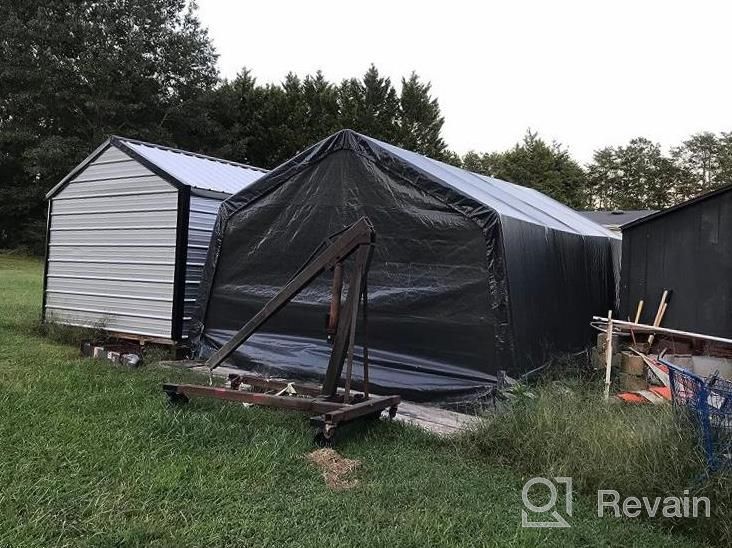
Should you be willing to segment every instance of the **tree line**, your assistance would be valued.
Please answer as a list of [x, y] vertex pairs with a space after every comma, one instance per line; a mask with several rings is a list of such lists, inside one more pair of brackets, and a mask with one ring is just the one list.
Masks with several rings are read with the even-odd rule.
[[196, 4], [185, 0], [69, 0], [9, 0], [0, 4], [0, 248], [41, 249], [45, 234], [45, 193], [111, 133], [272, 168], [340, 128], [348, 128], [460, 167], [535, 188], [576, 209], [659, 209], [732, 181], [732, 133], [694, 135], [665, 154], [660, 145], [643, 138], [632, 139], [627, 145], [597, 150], [590, 165], [582, 166], [561, 144], [547, 142], [531, 130], [510, 150], [486, 153], [473, 151], [461, 156], [450, 150], [442, 135], [444, 117], [429, 84], [414, 73], [403, 77], [397, 85], [371, 65], [362, 76], [331, 83], [320, 72], [302, 77], [291, 73], [279, 84], [261, 83], [245, 68], [233, 80], [222, 79], [217, 70], [215, 49], [196, 15]]

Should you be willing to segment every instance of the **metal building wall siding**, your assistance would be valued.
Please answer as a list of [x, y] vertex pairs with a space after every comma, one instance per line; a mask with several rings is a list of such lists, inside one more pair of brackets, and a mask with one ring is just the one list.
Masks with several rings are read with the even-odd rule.
[[53, 200], [54, 206], [54, 214], [79, 214], [100, 212], [104, 211], [123, 212], [142, 210], [146, 211], [155, 210], [177, 210], [177, 192], [168, 190], [163, 192], [157, 190], [153, 193], [145, 193], [133, 192], [128, 195], [109, 195], [103, 196], [96, 194], [85, 197], [77, 197], [70, 199], [64, 199], [65, 189]]
[[151, 194], [157, 192], [169, 193], [174, 190], [167, 182], [163, 181], [165, 187], [161, 184], [161, 180], [158, 176], [140, 175], [140, 176], [117, 178], [119, 179], [106, 179], [83, 182], [74, 182], [67, 184], [64, 188], [63, 196], [57, 195], [56, 199], [62, 201], [79, 197], [84, 197], [92, 195], [98, 195], [106, 197], [122, 194], [135, 195], [139, 193], [147, 193]]
[[85, 311], [62, 310], [46, 307], [46, 320], [63, 324], [111, 331], [136, 335], [166, 339], [170, 338], [170, 319], [135, 318], [120, 315], [112, 316], [106, 312], [101, 313]]
[[183, 334], [187, 337], [190, 327], [190, 320], [194, 307], [213, 229], [221, 200], [196, 196], [191, 195], [188, 237], [188, 251], [184, 299], [185, 297]]
[[116, 148], [110, 147], [93, 161], [53, 197], [50, 216], [45, 298], [45, 318], [52, 321], [158, 338], [171, 338], [175, 264], [178, 190], [146, 168]]
[[118, 247], [107, 245], [95, 246], [91, 255], [89, 247], [70, 245], [59, 245], [54, 247], [49, 247], [49, 262], [69, 262], [83, 264], [91, 263], [108, 264], [141, 265], [145, 266], [152, 265], [168, 265], [173, 269], [175, 257], [175, 248], [170, 246], [126, 247]]

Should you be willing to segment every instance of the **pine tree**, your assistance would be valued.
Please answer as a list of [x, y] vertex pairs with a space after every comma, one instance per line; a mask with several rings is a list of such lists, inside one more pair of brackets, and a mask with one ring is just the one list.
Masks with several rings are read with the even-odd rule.
[[0, 4], [0, 166], [4, 181], [0, 189], [0, 247], [24, 245], [38, 248], [43, 239], [45, 210], [44, 194], [107, 135], [113, 132], [175, 145], [174, 133], [190, 116], [188, 107], [213, 88], [216, 81], [215, 54], [206, 33], [196, 18], [195, 5], [182, 0], [130, 0], [123, 2], [28, 0], [9, 0]]
[[399, 99], [399, 128], [398, 143], [403, 147], [436, 159], [447, 159], [447, 146], [441, 136], [441, 132], [444, 122], [437, 99], [431, 97], [431, 84], [420, 82], [418, 75], [413, 71], [408, 79], [402, 77], [402, 87]]
[[463, 164], [468, 168], [491, 176], [521, 185], [534, 188], [574, 208], [583, 208], [587, 205], [586, 178], [583, 168], [574, 161], [566, 150], [558, 143], [547, 144], [536, 133], [529, 130], [521, 143], [517, 143], [514, 148], [504, 152], [480, 155], [473, 152], [465, 156]]

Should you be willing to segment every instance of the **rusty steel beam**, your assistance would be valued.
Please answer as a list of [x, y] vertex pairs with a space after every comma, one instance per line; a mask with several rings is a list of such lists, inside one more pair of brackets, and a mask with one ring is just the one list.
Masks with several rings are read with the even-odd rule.
[[333, 276], [331, 302], [329, 311], [327, 333], [330, 340], [337, 331], [339, 321], [343, 283], [343, 262], [337, 262], [333, 269]]

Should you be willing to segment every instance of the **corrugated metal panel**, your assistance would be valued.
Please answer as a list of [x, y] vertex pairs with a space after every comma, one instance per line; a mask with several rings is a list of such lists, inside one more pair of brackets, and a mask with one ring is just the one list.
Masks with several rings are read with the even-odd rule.
[[53, 308], [47, 306], [46, 313], [47, 320], [64, 324], [99, 329], [150, 337], [169, 338], [171, 319], [138, 318], [120, 315], [112, 315], [106, 312], [91, 312], [87, 310], [65, 310]]
[[110, 147], [66, 185], [52, 200], [46, 295], [46, 318], [52, 321], [152, 337], [171, 338], [178, 191], [170, 184], [118, 149]]
[[103, 278], [83, 277], [70, 277], [54, 273], [48, 276], [47, 293], [62, 292], [72, 294], [98, 296], [106, 296], [118, 298], [142, 298], [152, 300], [168, 301], [172, 302], [173, 290], [173, 284], [172, 279], [161, 278], [153, 281], [121, 277], [115, 272], [111, 272]]
[[111, 229], [85, 229], [58, 231], [52, 224], [50, 238], [50, 246], [69, 245], [81, 245], [94, 246], [98, 245], [135, 246], [169, 246], [171, 241], [175, 243], [175, 228], [149, 228], [115, 230]]
[[84, 264], [91, 262], [97, 262], [103, 264], [131, 264], [135, 265], [168, 264], [174, 267], [175, 255], [175, 248], [171, 246], [159, 247], [116, 247], [112, 245], [96, 246], [92, 249], [80, 246], [49, 246], [49, 262], [59, 262], [63, 261]]
[[47, 299], [47, 307], [64, 310], [73, 310], [96, 311], [107, 314], [111, 316], [122, 315], [130, 317], [161, 319], [171, 319], [171, 301], [166, 302], [160, 301], [151, 301], [143, 299], [122, 298], [111, 301], [101, 301], [99, 297], [92, 295], [81, 295], [73, 293], [63, 293], [49, 292]]
[[182, 183], [195, 188], [233, 194], [241, 190], [261, 177], [266, 171], [253, 167], [150, 144], [120, 139], [127, 146], [161, 169], [168, 173]]
[[53, 229], [58, 230], [81, 229], [100, 229], [118, 227], [136, 228], [148, 226], [176, 226], [176, 208], [171, 209], [149, 209], [141, 211], [124, 211], [112, 210], [102, 213], [91, 213], [79, 214], [75, 213], [65, 214], [57, 213], [52, 217]]
[[157, 176], [141, 176], [141, 177], [68, 183], [62, 196], [55, 197], [59, 200], [66, 200], [78, 197], [84, 197], [105, 196], [125, 194], [137, 195], [141, 193], [151, 194], [156, 192], [167, 193], [174, 193], [176, 190]]
[[85, 169], [74, 178], [74, 182], [79, 182], [101, 180], [110, 180], [128, 177], [134, 177], [149, 176], [152, 172], [135, 160], [114, 147], [110, 147]]
[[[186, 269], [186, 277], [184, 317], [188, 318], [192, 316], [208, 248], [216, 217], [221, 200], [191, 196], [189, 223], [187, 268]], [[184, 320], [183, 333], [187, 336], [189, 332], [190, 322]]]
[[133, 210], [159, 211], [163, 209], [177, 209], [177, 192], [157, 192], [153, 194], [145, 194], [133, 193], [129, 195], [115, 195], [111, 196], [64, 199], [65, 189], [53, 201], [53, 214], [93, 213], [107, 211], [128, 211]]
[[[85, 277], [98, 278], [118, 277], [124, 279], [135, 279], [151, 281], [169, 278], [170, 268], [174, 265], [173, 261], [149, 264], [145, 264], [145, 269], [141, 270], [141, 263], [136, 261], [126, 264], [115, 260], [108, 262], [93, 260], [93, 262], [63, 261], [50, 260], [54, 263], [53, 270], [55, 276], [76, 277], [81, 279]], [[113, 266], [113, 275], [110, 271], [110, 262]]]

